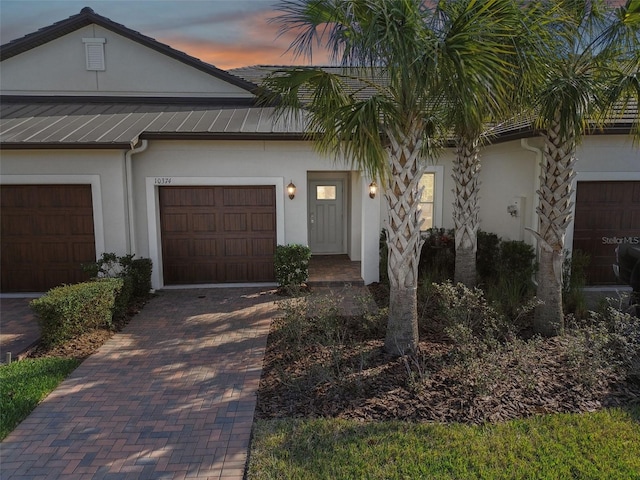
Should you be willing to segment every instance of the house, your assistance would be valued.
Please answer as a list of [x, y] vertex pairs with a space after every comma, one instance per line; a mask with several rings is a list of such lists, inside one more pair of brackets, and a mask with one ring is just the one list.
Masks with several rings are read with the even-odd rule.
[[[273, 282], [273, 256], [276, 244], [307, 243], [314, 254], [344, 254], [361, 263], [361, 276], [367, 284], [378, 280], [379, 235], [383, 226], [380, 195], [369, 195], [370, 178], [340, 162], [318, 155], [305, 135], [303, 125], [274, 119], [272, 109], [256, 104], [256, 84], [269, 68], [255, 67], [225, 72], [85, 8], [79, 13], [0, 47], [1, 112], [0, 117], [1, 292], [38, 292], [83, 278], [79, 265], [109, 251], [153, 259], [152, 287]], [[640, 154], [628, 134], [630, 123], [623, 120], [598, 135], [588, 136], [579, 149], [575, 227], [568, 234], [567, 244], [592, 254], [591, 283], [603, 284], [615, 282], [611, 267], [615, 243], [640, 239]], [[536, 224], [535, 205], [541, 142], [528, 124], [496, 127], [494, 142], [482, 151], [480, 228], [508, 238], [534, 242], [526, 228]], [[446, 152], [422, 179], [427, 191], [422, 204], [426, 226], [452, 228], [452, 152]], [[286, 187], [296, 185], [291, 199]]]

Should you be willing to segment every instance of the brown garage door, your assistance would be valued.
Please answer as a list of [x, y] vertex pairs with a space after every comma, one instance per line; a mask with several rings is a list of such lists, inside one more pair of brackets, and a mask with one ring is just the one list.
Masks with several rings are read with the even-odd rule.
[[275, 186], [207, 186], [203, 187], [163, 187], [159, 188], [164, 283], [168, 285], [183, 284], [256, 282], [274, 281], [274, 257], [276, 241]]
[[87, 279], [80, 264], [95, 261], [96, 257], [91, 189], [91, 185], [2, 185], [0, 197], [1, 227], [1, 292], [42, 292], [64, 283], [75, 283]]
[[601, 182], [578, 182], [577, 187], [573, 248], [582, 250], [590, 255], [590, 263], [587, 273], [587, 282], [592, 285], [603, 285], [616, 283], [612, 268], [615, 257], [615, 246], [621, 242], [636, 242], [640, 237], [640, 182], [622, 181], [605, 181]]

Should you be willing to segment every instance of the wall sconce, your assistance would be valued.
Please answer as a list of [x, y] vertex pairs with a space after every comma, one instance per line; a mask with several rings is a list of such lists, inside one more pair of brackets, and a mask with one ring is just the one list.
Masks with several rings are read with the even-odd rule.
[[291, 200], [294, 199], [296, 191], [296, 188], [295, 183], [294, 185], [292, 181], [286, 186], [288, 196]]
[[369, 186], [369, 197], [372, 199], [374, 199], [377, 193], [377, 189], [378, 189], [377, 185], [375, 182], [371, 182]]

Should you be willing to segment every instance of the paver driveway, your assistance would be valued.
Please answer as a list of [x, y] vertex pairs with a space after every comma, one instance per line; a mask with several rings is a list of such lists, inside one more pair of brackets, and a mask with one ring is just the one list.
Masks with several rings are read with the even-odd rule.
[[270, 320], [276, 312], [275, 297], [268, 291], [255, 288], [172, 290], [159, 292], [122, 332], [118, 333], [82, 364], [25, 420], [0, 445], [0, 476], [4, 479], [145, 479], [193, 478], [202, 479], [242, 479], [246, 462], [257, 392]]

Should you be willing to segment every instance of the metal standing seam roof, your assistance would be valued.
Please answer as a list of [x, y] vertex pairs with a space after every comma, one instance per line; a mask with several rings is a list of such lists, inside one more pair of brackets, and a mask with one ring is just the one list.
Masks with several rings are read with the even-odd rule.
[[[229, 139], [233, 138], [258, 139], [305, 138], [306, 133], [304, 115], [297, 119], [276, 118], [273, 107], [236, 107], [189, 104], [113, 103], [53, 103], [5, 102], [0, 105], [0, 147], [5, 148], [76, 148], [81, 147], [122, 148], [135, 144], [139, 138], [191, 139], [196, 138], [206, 138]], [[503, 123], [489, 126], [487, 136], [495, 140], [502, 141], [535, 134], [530, 117], [519, 116]], [[607, 130], [611, 133], [626, 133], [637, 118], [637, 110], [632, 109], [610, 120]]]
[[126, 104], [6, 103], [0, 106], [0, 143], [5, 147], [71, 146], [72, 145], [114, 147], [129, 146], [142, 136], [169, 138], [215, 137], [219, 138], [239, 136], [246, 138], [280, 135], [300, 136], [304, 134], [303, 121], [289, 122], [273, 118], [273, 108], [248, 107], [236, 108], [189, 105]]

